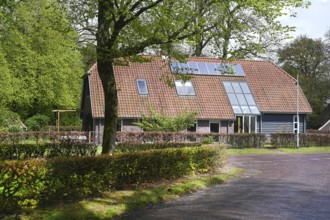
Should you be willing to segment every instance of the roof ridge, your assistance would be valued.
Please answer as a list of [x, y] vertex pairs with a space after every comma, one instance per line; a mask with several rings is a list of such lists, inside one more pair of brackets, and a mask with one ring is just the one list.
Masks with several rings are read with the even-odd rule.
[[96, 68], [97, 70], [97, 62], [95, 62], [88, 70], [86, 74], [89, 75], [91, 75], [92, 71]]

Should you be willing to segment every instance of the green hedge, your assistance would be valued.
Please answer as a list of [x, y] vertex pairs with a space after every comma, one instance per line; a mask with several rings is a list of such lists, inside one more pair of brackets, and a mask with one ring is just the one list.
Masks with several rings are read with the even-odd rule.
[[227, 143], [229, 148], [260, 148], [264, 147], [266, 141], [266, 137], [265, 134], [255, 133], [253, 134], [228, 134], [227, 139]]
[[177, 143], [169, 142], [149, 143], [140, 143], [142, 144], [136, 143], [130, 143], [127, 142], [123, 143], [119, 143], [116, 147], [116, 151], [119, 152], [130, 152], [141, 151], [157, 149], [173, 148], [192, 147], [199, 147], [203, 144], [201, 143]]
[[48, 158], [60, 156], [76, 156], [95, 155], [98, 147], [94, 144], [75, 142], [77, 143], [71, 142], [62, 142], [60, 143], [56, 143], [34, 144], [0, 144], [0, 160], [26, 159], [31, 158], [42, 158], [46, 157]]
[[123, 189], [128, 186], [137, 185], [146, 182], [150, 182], [162, 179], [176, 178], [193, 173], [204, 173], [224, 165], [226, 161], [226, 149], [218, 145], [216, 146], [209, 146], [189, 148], [170, 148], [161, 150], [139, 151], [141, 152], [119, 154], [111, 156], [60, 157], [49, 159], [40, 159], [0, 162], [0, 213], [18, 213], [24, 210], [36, 208], [41, 203], [58, 201], [64, 199], [73, 199], [88, 196], [94, 196], [103, 191], [114, 189]]
[[[299, 140], [299, 143], [300, 147], [321, 146], [330, 146], [330, 134], [316, 133], [303, 133], [299, 135], [300, 142]], [[271, 143], [272, 147], [279, 148], [279, 147], [284, 148], [292, 148], [296, 147], [297, 135], [293, 133], [273, 133], [275, 134], [271, 134]]]

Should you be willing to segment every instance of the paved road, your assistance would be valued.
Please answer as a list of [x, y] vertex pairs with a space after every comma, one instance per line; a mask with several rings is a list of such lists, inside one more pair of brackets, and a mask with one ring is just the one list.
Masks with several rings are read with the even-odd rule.
[[167, 203], [156, 205], [150, 208], [138, 211], [127, 216], [123, 216], [123, 219], [190, 219], [188, 220], [201, 219], [254, 219], [290, 219], [305, 220], [313, 219], [321, 220], [330, 219], [330, 154], [308, 155], [285, 155], [253, 155], [235, 156], [230, 158], [230, 165], [240, 167], [247, 169], [246, 175], [241, 178], [233, 180], [223, 185], [215, 186]]

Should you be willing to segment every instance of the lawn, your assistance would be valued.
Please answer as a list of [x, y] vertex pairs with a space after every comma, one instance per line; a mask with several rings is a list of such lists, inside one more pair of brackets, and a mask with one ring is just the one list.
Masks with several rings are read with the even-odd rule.
[[275, 150], [263, 148], [247, 148], [243, 149], [227, 149], [228, 154], [230, 155], [234, 155], [249, 154], [276, 154], [277, 152]]
[[277, 149], [279, 150], [286, 153], [301, 154], [305, 154], [322, 153], [330, 153], [330, 146], [326, 147], [309, 147], [295, 148], [281, 148]]
[[231, 179], [242, 175], [243, 171], [237, 168], [229, 168], [227, 167], [225, 172], [221, 172], [212, 174], [190, 176], [176, 180], [159, 182], [152, 185], [146, 185], [134, 190], [116, 191], [103, 193], [101, 197], [80, 201], [68, 203], [59, 202], [53, 208], [35, 210], [28, 215], [21, 216], [24, 220], [37, 219], [57, 220], [94, 219], [111, 219], [116, 216], [126, 213], [148, 206], [148, 205], [170, 200], [186, 194], [191, 193], [206, 187], [217, 184], [220, 184]]

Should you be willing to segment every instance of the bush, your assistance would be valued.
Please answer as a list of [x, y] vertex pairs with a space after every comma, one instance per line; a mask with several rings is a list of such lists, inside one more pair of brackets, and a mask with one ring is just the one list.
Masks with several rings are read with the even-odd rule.
[[[301, 133], [299, 137], [300, 141], [300, 143], [299, 141], [301, 147], [320, 146], [330, 146], [330, 134], [318, 133]], [[296, 147], [297, 135], [293, 133], [273, 133], [275, 134], [271, 134], [271, 141], [272, 147], [279, 148], [279, 147], [286, 148], [292, 148]]]
[[65, 157], [74, 156], [83, 156], [90, 155], [92, 156], [96, 154], [97, 148], [96, 144], [80, 143], [79, 142], [73, 143], [62, 142], [60, 143], [56, 143], [34, 144], [0, 144], [0, 160], [6, 160], [36, 158], [43, 158], [47, 157], [48, 158], [62, 156], [67, 156]]
[[117, 142], [124, 143], [124, 142], [135, 143], [148, 143], [153, 142], [151, 143], [168, 142], [176, 142], [174, 143], [183, 142], [200, 142], [205, 138], [213, 137], [216, 141], [221, 143], [225, 143], [226, 141], [227, 134], [213, 133], [206, 133], [186, 132], [117, 132]]
[[10, 162], [0, 162], [0, 213], [5, 214], [11, 214], [13, 213], [18, 214], [22, 211], [35, 208], [38, 206], [42, 193], [46, 189], [45, 184], [46, 168], [37, 161], [12, 161]]
[[88, 140], [88, 133], [86, 132], [70, 131], [63, 131], [61, 132], [19, 132], [15, 133], [5, 132], [0, 132], [0, 144], [3, 143], [16, 143], [23, 142], [27, 140], [29, 140], [34, 141], [38, 143], [40, 140], [44, 140], [48, 142], [58, 142], [62, 140], [62, 141], [73, 142], [83, 142]]
[[18, 126], [11, 126], [8, 128], [8, 132], [14, 133], [17, 132], [21, 132], [22, 130], [23, 129]]
[[112, 156], [106, 155], [95, 157], [90, 156], [80, 157], [61, 157], [45, 160], [13, 161], [6, 162], [0, 161], [0, 213], [18, 213], [26, 209], [35, 208], [38, 204], [63, 199], [73, 199], [88, 196], [94, 196], [101, 192], [111, 189], [122, 189], [128, 186], [138, 185], [145, 182], [151, 182], [157, 180], [175, 178], [194, 173], [204, 173], [224, 165], [226, 159], [225, 148], [218, 145], [217, 146], [186, 148], [172, 148], [159, 150], [144, 151], [125, 153]]
[[21, 124], [20, 115], [6, 108], [0, 107], [0, 127], [2, 131], [17, 132], [22, 131]]
[[50, 118], [47, 116], [39, 114], [38, 114], [29, 118], [25, 121], [25, 125], [27, 126], [29, 130], [35, 131], [39, 131], [43, 129], [43, 128], [47, 126], [50, 121]]
[[214, 137], [210, 136], [208, 137], [206, 137], [202, 139], [202, 143], [205, 144], [210, 144], [215, 142], [215, 141]]
[[156, 149], [174, 148], [191, 147], [200, 147], [201, 145], [201, 143], [175, 143], [171, 142], [153, 143], [144, 143], [140, 144], [134, 143], [130, 143], [124, 142], [126, 143], [119, 143], [116, 148], [116, 151], [121, 152], [132, 152], [149, 150]]
[[253, 134], [229, 134], [227, 138], [227, 143], [229, 146], [229, 148], [260, 148], [264, 147], [266, 141], [266, 137], [265, 134], [255, 133]]

